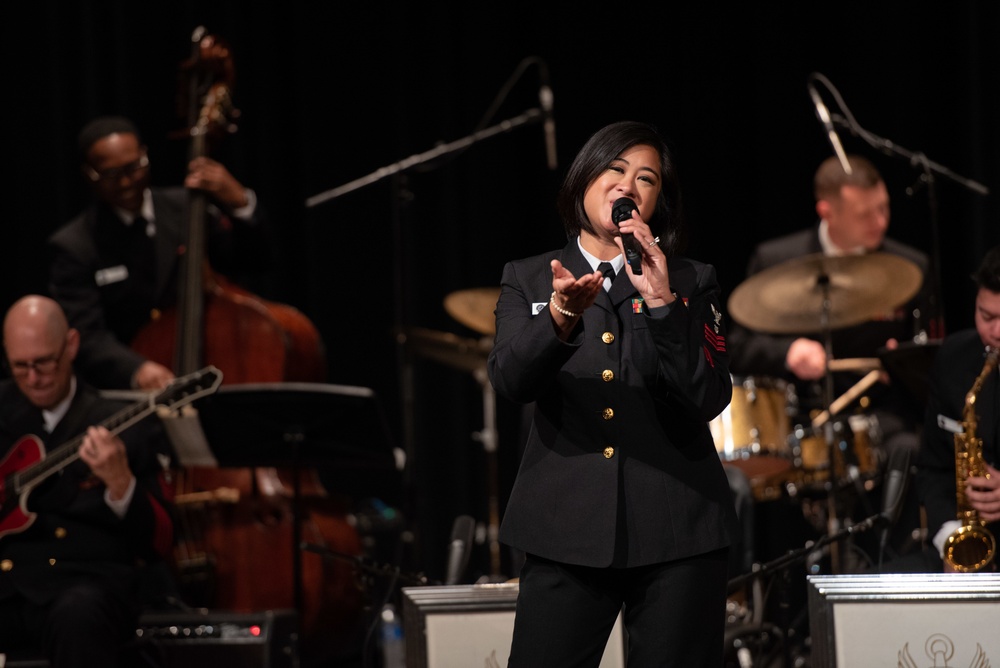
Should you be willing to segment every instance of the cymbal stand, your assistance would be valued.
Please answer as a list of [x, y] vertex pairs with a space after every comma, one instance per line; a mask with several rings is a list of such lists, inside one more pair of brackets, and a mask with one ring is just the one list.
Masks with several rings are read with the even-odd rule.
[[490, 556], [490, 574], [485, 579], [490, 582], [502, 582], [506, 579], [501, 573], [499, 533], [499, 471], [497, 454], [498, 442], [498, 434], [496, 426], [496, 401], [495, 392], [488, 378], [485, 365], [476, 369], [474, 376], [482, 389], [483, 401], [483, 430], [473, 433], [473, 438], [482, 443], [487, 462], [488, 521], [486, 529], [487, 533], [486, 537]]
[[[829, 361], [833, 359], [832, 340], [832, 332], [830, 324], [830, 313], [832, 309], [830, 293], [830, 278], [822, 268], [817, 278], [817, 285], [822, 292], [821, 329], [826, 356], [824, 375], [823, 400], [824, 410], [829, 414], [833, 401], [834, 390], [832, 373]], [[836, 535], [840, 528], [837, 507], [837, 487], [834, 483], [834, 478], [836, 441], [833, 421], [827, 420], [823, 427], [824, 439], [829, 467], [827, 497], [827, 531], [829, 535]], [[838, 545], [833, 545], [830, 551], [832, 572], [837, 573], [840, 569], [840, 556], [837, 550]]]

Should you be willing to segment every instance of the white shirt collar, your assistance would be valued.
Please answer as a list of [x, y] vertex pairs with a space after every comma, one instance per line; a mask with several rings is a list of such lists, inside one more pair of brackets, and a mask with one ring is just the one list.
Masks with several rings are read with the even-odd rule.
[[[593, 271], [597, 271], [597, 268], [601, 262], [604, 262], [587, 251], [582, 245], [579, 235], [577, 238], [578, 246], [583, 256], [589, 263]], [[606, 261], [611, 264], [615, 271], [616, 275], [623, 270], [625, 261], [623, 255], [619, 254], [612, 259]], [[605, 278], [604, 285], [605, 290], [609, 290], [611, 285], [611, 278]]]
[[154, 224], [155, 220], [151, 190], [147, 188], [143, 194], [143, 201], [138, 215], [134, 213], [118, 207], [114, 207], [114, 211], [122, 222], [127, 226], [131, 225], [139, 214], [147, 221], [147, 234], [152, 237], [155, 232], [155, 228]]
[[75, 376], [71, 376], [69, 391], [66, 397], [54, 407], [51, 409], [42, 409], [42, 416], [45, 428], [49, 433], [53, 432], [56, 426], [66, 414], [73, 399], [77, 388], [77, 382]]
[[829, 234], [828, 224], [826, 220], [822, 219], [819, 225], [819, 239], [824, 255], [829, 256], [863, 255], [866, 251], [864, 247], [860, 246], [847, 250], [842, 249], [834, 243]]

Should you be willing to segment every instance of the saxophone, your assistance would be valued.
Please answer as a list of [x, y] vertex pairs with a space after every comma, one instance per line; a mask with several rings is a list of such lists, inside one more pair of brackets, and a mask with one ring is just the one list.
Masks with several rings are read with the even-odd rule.
[[987, 349], [986, 361], [983, 368], [966, 396], [963, 414], [963, 433], [954, 435], [956, 462], [957, 518], [962, 524], [945, 540], [944, 559], [958, 572], [977, 572], [983, 570], [993, 561], [996, 549], [996, 540], [976, 511], [969, 505], [966, 494], [966, 482], [970, 475], [979, 477], [987, 475], [982, 454], [982, 440], [976, 436], [977, 425], [976, 404], [977, 396], [986, 380], [997, 367], [1000, 356], [1000, 349]]

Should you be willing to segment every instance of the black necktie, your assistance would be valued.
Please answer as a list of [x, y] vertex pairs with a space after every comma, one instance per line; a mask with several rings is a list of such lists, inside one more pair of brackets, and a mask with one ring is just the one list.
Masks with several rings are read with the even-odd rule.
[[613, 282], [616, 276], [616, 273], [612, 264], [608, 262], [603, 262], [598, 265], [597, 270], [602, 272], [605, 278], [609, 279]]
[[127, 230], [130, 241], [128, 250], [129, 256], [127, 262], [130, 268], [130, 272], [140, 290], [148, 293], [148, 298], [152, 299], [156, 280], [155, 240], [148, 233], [148, 222], [141, 216], [137, 216]]

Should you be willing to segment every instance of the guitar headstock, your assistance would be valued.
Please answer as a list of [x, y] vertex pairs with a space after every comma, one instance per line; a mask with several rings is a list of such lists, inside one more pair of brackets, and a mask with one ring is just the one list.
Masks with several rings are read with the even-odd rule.
[[189, 404], [198, 399], [215, 393], [221, 384], [223, 377], [222, 372], [214, 366], [210, 365], [192, 373], [175, 379], [153, 398], [153, 404], [171, 410], [175, 410]]

